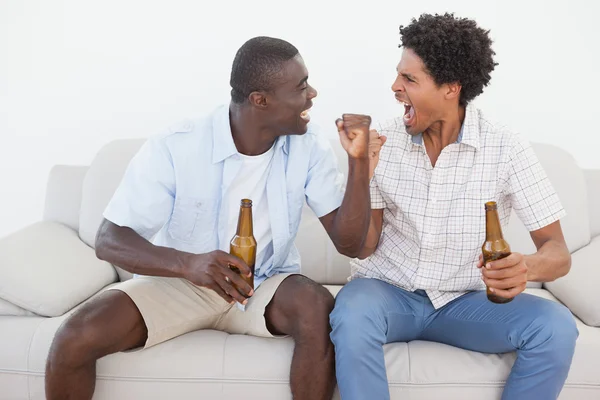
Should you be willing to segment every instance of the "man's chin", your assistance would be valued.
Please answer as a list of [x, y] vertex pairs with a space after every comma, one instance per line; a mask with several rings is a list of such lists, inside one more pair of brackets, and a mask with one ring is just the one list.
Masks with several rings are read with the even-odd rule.
[[405, 123], [405, 130], [409, 135], [414, 136], [418, 135], [420, 133], [416, 127], [412, 125], [406, 125]]

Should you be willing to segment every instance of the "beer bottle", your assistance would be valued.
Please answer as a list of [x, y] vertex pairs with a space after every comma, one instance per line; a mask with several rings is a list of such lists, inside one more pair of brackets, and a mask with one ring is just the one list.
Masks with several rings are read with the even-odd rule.
[[[507, 257], [511, 254], [510, 245], [504, 240], [498, 214], [496, 201], [485, 202], [486, 220], [486, 239], [482, 247], [484, 266], [489, 262]], [[510, 302], [513, 298], [503, 298], [491, 292], [489, 287], [486, 287], [486, 292], [488, 300], [494, 303], [502, 304]]]
[[[236, 233], [230, 241], [230, 254], [236, 256], [245, 262], [253, 274], [249, 277], [242, 275], [242, 277], [254, 290], [254, 282], [255, 262], [257, 247], [257, 243], [253, 235], [252, 201], [248, 199], [242, 199], [241, 202], [237, 228]], [[231, 266], [232, 270], [238, 273], [241, 273], [237, 267]]]

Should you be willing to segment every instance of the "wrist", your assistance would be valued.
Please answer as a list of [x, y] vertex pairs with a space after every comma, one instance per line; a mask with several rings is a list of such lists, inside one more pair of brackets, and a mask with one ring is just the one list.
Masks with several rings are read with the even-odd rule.
[[190, 263], [190, 258], [193, 254], [179, 251], [175, 250], [174, 253], [174, 261], [172, 264], [172, 266], [175, 276], [179, 278], [187, 279], [187, 273], [188, 269], [187, 267]]
[[534, 269], [535, 261], [535, 254], [531, 254], [533, 255], [524, 255], [524, 261], [527, 266], [527, 281], [536, 282], [538, 281], [538, 277], [535, 273], [535, 267]]
[[357, 156], [351, 156], [349, 153], [348, 155], [348, 162], [351, 164], [357, 164], [361, 165], [364, 164], [368, 165], [369, 163], [369, 159], [368, 154], [367, 154], [363, 156], [355, 157]]

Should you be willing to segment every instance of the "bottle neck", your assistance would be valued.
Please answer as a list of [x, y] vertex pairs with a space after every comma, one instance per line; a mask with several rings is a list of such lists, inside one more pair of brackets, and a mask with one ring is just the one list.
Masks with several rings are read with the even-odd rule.
[[250, 207], [241, 206], [240, 209], [239, 215], [236, 236], [246, 237], [253, 236], [252, 208]]
[[503, 239], [503, 235], [501, 227], [497, 210], [493, 209], [494, 210], [486, 210], [486, 241], [491, 241]]

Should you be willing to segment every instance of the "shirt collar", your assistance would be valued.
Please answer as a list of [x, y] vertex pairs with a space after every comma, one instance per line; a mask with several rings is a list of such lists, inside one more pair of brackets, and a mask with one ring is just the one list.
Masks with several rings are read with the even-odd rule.
[[[218, 163], [238, 153], [237, 149], [233, 140], [231, 129], [229, 113], [229, 107], [224, 105], [218, 108], [213, 115], [212, 121], [213, 139], [212, 163]], [[285, 153], [288, 154], [289, 148], [289, 141], [287, 136], [280, 136], [275, 143], [275, 151], [282, 148]]]
[[[470, 146], [479, 149], [479, 139], [480, 133], [479, 128], [478, 113], [477, 108], [469, 104], [466, 108], [465, 113], [465, 118], [462, 125], [457, 139], [455, 143], [462, 143]], [[423, 140], [422, 133], [411, 137], [413, 143], [419, 145], [423, 145]]]

